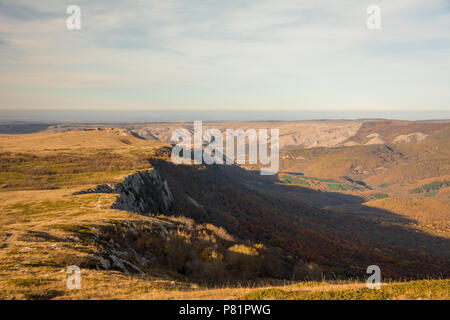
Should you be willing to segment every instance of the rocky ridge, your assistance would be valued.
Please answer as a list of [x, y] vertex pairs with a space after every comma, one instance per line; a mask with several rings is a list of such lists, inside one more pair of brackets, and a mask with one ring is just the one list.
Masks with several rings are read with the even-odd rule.
[[174, 199], [173, 195], [166, 180], [161, 177], [157, 169], [153, 168], [145, 171], [140, 171], [126, 177], [123, 182], [115, 185], [107, 184], [103, 184], [90, 189], [75, 192], [74, 195], [80, 194], [97, 193], [115, 193], [120, 194], [111, 208], [133, 212], [145, 215], [158, 214], [164, 214], [169, 212], [172, 206]]

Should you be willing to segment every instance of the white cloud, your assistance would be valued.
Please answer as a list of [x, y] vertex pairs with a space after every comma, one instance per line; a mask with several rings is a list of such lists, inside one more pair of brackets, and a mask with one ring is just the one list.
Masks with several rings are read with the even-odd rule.
[[[439, 108], [448, 110], [450, 106], [450, 58], [450, 9], [445, 1], [435, 0], [324, 1], [274, 0], [241, 2], [233, 1], [134, 1], [130, 3], [115, 1], [78, 1], [82, 11], [82, 31], [65, 30], [65, 4], [55, 0], [34, 2], [19, 0], [0, 11], [0, 87], [3, 97], [3, 108], [27, 105], [35, 94], [40, 106], [48, 102], [48, 107], [72, 107], [77, 104], [82, 108], [88, 100], [99, 108], [107, 108], [112, 105], [139, 108], [242, 108], [293, 109], [306, 108], [339, 109], [378, 108], [416, 109]], [[365, 28], [366, 7], [375, 2], [382, 8], [382, 31], [370, 31]], [[61, 88], [71, 103], [61, 102]], [[130, 99], [130, 94], [122, 94], [127, 90], [139, 93]], [[45, 90], [45, 94], [38, 94], [39, 90]]]

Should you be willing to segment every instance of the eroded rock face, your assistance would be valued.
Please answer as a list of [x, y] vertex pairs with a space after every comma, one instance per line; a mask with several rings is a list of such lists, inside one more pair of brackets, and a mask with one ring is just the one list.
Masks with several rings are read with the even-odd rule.
[[162, 213], [168, 213], [170, 210], [174, 199], [166, 180], [162, 179], [158, 171], [154, 168], [150, 170], [138, 172], [125, 178], [124, 182], [120, 183], [115, 186], [115, 192], [120, 194], [112, 208], [130, 211], [146, 215]]
[[157, 169], [153, 168], [149, 170], [137, 172], [125, 178], [124, 182], [114, 185], [106, 184], [98, 186], [94, 188], [73, 193], [74, 195], [78, 194], [99, 193], [118, 193], [119, 195], [112, 207], [115, 209], [124, 210], [145, 215], [158, 214], [168, 214], [173, 204], [174, 198], [166, 180], [161, 177]]

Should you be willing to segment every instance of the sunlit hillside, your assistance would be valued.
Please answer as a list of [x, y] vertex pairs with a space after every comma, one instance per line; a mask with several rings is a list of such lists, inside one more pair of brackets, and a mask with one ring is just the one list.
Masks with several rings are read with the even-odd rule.
[[[170, 145], [126, 129], [88, 129], [0, 136], [0, 297], [4, 299], [275, 299], [448, 299], [449, 246], [448, 161], [448, 144], [437, 127], [437, 132], [428, 140], [396, 144], [319, 148], [295, 148], [281, 153], [281, 172], [276, 176], [261, 176], [254, 168], [224, 165], [174, 165], [170, 160]], [[366, 267], [373, 264], [381, 265], [384, 284], [379, 292], [365, 288]], [[83, 291], [70, 291], [66, 286], [66, 269], [70, 264], [81, 267]], [[387, 170], [379, 171], [380, 164]]]

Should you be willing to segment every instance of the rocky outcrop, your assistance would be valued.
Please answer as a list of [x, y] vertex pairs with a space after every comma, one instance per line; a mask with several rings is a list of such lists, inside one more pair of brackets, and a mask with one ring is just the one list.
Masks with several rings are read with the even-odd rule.
[[149, 170], [136, 172], [136, 173], [126, 177], [123, 182], [115, 185], [104, 184], [91, 189], [76, 192], [73, 194], [104, 193], [118, 193], [119, 195], [111, 208], [124, 210], [145, 215], [158, 214], [168, 214], [173, 204], [174, 198], [166, 180], [161, 177], [157, 169], [153, 168]]
[[405, 135], [400, 135], [396, 137], [393, 141], [393, 143], [405, 143], [418, 142], [423, 140], [429, 135], [424, 134], [420, 132], [415, 132]]
[[114, 190], [120, 194], [112, 208], [130, 211], [146, 215], [160, 213], [167, 213], [169, 212], [174, 200], [172, 192], [170, 190], [166, 180], [162, 179], [159, 173], [156, 169], [138, 172], [125, 178], [124, 182], [116, 185]]
[[367, 145], [383, 144], [386, 142], [381, 139], [382, 138], [377, 137], [373, 137], [371, 140], [364, 144]]
[[157, 224], [144, 225], [134, 224], [130, 221], [122, 220], [119, 224], [102, 226], [92, 229], [92, 234], [95, 236], [88, 241], [92, 243], [98, 248], [89, 261], [89, 265], [99, 270], [119, 270], [127, 274], [134, 273], [145, 274], [157, 258], [150, 252], [140, 250], [136, 251], [134, 246], [135, 242], [129, 240], [138, 237], [160, 239], [160, 229]]

